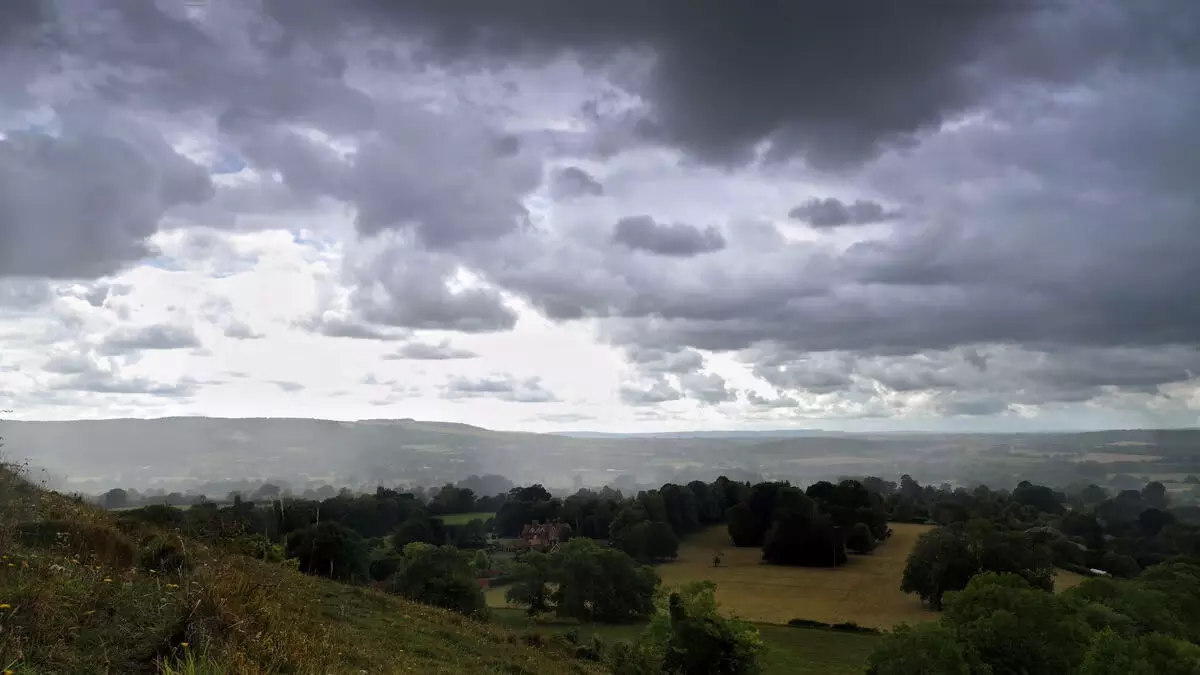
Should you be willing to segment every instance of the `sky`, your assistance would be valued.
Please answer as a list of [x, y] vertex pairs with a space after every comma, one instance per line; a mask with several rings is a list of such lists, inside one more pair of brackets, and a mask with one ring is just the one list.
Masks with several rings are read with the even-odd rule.
[[464, 0], [450, 4], [417, 0], [214, 0], [125, 2], [9, 0], [0, 5], [0, 407], [22, 420], [193, 415], [444, 420], [501, 429], [630, 431], [779, 428], [988, 431], [1196, 426], [1200, 419], [1200, 3], [1075, 0], [939, 2]]

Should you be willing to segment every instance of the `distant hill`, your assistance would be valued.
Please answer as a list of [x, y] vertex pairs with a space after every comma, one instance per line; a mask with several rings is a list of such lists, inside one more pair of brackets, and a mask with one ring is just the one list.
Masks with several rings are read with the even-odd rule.
[[553, 434], [575, 438], [680, 439], [756, 439], [802, 437], [827, 437], [848, 435], [847, 432], [831, 431], [815, 429], [776, 429], [774, 430], [725, 430], [625, 433], [595, 432], [586, 431], [572, 432], [558, 432]]
[[925, 482], [974, 480], [996, 475], [995, 467], [981, 474], [980, 461], [1006, 462], [1016, 455], [1069, 457], [1121, 447], [1120, 453], [1195, 459], [1200, 451], [1200, 430], [1126, 430], [1080, 433], [1026, 434], [849, 433], [810, 429], [688, 431], [642, 434], [587, 432], [554, 434], [496, 431], [466, 424], [382, 419], [351, 422], [300, 418], [175, 418], [60, 421], [7, 421], [0, 424], [4, 456], [45, 469], [54, 487], [96, 493], [116, 486], [199, 492], [215, 498], [226, 496], [229, 481], [281, 481], [297, 488], [322, 484], [372, 489], [376, 485], [440, 485], [476, 475], [499, 474], [519, 484], [539, 483], [569, 491], [581, 485], [613, 485], [624, 491], [726, 475], [741, 480], [768, 478], [809, 481], [867, 474], [896, 477], [907, 471]]

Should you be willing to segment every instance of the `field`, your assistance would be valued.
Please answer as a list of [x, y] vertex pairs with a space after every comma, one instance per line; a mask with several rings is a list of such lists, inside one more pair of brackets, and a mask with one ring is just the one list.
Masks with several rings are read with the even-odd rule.
[[[865, 662], [879, 637], [875, 635], [764, 624], [757, 624], [760, 634], [768, 649], [762, 661], [764, 675], [857, 675], [863, 672]], [[532, 622], [518, 609], [496, 609], [494, 613], [495, 621], [517, 632], [540, 632], [547, 635], [575, 627], [583, 638], [595, 634], [607, 641], [636, 639], [644, 629], [644, 624], [616, 625], [580, 625], [569, 622]]]
[[485, 521], [490, 518], [494, 518], [495, 514], [490, 512], [470, 512], [472, 513], [450, 514], [436, 516], [443, 521], [447, 525], [462, 525], [477, 519], [481, 521]]
[[[899, 587], [907, 556], [919, 535], [930, 528], [923, 525], [899, 523], [892, 525], [894, 535], [869, 556], [851, 556], [848, 564], [840, 568], [795, 568], [761, 564], [759, 548], [733, 548], [723, 525], [684, 540], [677, 561], [657, 567], [665, 585], [675, 585], [702, 580], [716, 581], [718, 602], [729, 611], [747, 620], [780, 624], [798, 618], [834, 623], [852, 621], [864, 626], [888, 629], [900, 621], [915, 622], [931, 619], [936, 616], [923, 607], [916, 596], [901, 593]], [[712, 565], [713, 555], [719, 550], [723, 559], [720, 568]]]
[[1163, 458], [1160, 456], [1140, 454], [1097, 452], [1092, 452], [1075, 457], [1076, 461], [1090, 461], [1105, 464], [1109, 463], [1132, 462], [1153, 462]]

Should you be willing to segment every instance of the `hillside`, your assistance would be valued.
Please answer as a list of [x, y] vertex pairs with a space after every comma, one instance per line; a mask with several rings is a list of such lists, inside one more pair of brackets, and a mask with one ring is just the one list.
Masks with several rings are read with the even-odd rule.
[[474, 475], [499, 474], [518, 484], [540, 483], [552, 487], [611, 485], [630, 493], [642, 486], [713, 479], [722, 474], [742, 480], [785, 479], [800, 483], [851, 475], [897, 476], [907, 472], [926, 482], [1015, 483], [1014, 476], [1039, 475], [1052, 483], [1104, 482], [1108, 469], [1079, 462], [1095, 452], [1097, 461], [1110, 461], [1116, 456], [1143, 464], [1109, 467], [1115, 472], [1200, 473], [1194, 454], [1200, 440], [1198, 430], [1137, 430], [1058, 434], [859, 434], [823, 432], [686, 433], [647, 435], [567, 435], [496, 431], [468, 425], [399, 419], [349, 422], [313, 419], [178, 417], [174, 418], [55, 421], [2, 421], [9, 456], [47, 470], [51, 484], [61, 489], [96, 494], [115, 487], [203, 493], [218, 500], [234, 489], [229, 481], [283, 481], [298, 489], [324, 484], [370, 489], [379, 484], [438, 486]]
[[553, 646], [529, 647], [515, 634], [438, 609], [405, 601], [376, 591], [318, 579], [275, 565], [222, 554], [190, 541], [181, 542], [195, 568], [174, 574], [161, 570], [150, 571], [134, 563], [148, 552], [145, 532], [123, 532], [109, 515], [60, 495], [33, 488], [10, 471], [0, 469], [0, 666], [16, 673], [306, 673], [599, 673]]

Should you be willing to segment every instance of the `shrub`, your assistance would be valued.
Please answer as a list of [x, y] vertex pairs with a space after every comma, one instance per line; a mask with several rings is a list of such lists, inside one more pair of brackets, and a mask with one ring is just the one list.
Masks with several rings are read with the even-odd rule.
[[860, 633], [877, 634], [881, 632], [880, 630], [871, 627], [861, 626], [854, 622], [841, 622], [830, 625], [830, 629], [835, 631]]
[[145, 570], [154, 570], [166, 574], [177, 573], [191, 569], [193, 564], [184, 547], [181, 538], [161, 534], [151, 536], [142, 542], [138, 558], [138, 565]]
[[805, 628], [824, 628], [822, 629], [831, 628], [829, 623], [807, 619], [795, 618], [788, 621], [789, 626]]
[[93, 562], [120, 567], [130, 567], [133, 563], [136, 550], [128, 537], [110, 525], [103, 524], [57, 520], [20, 523], [18, 527], [20, 539], [27, 546], [60, 551]]
[[389, 556], [377, 559], [371, 562], [369, 568], [369, 576], [374, 581], [384, 581], [390, 578], [402, 567], [404, 560], [403, 556]]

